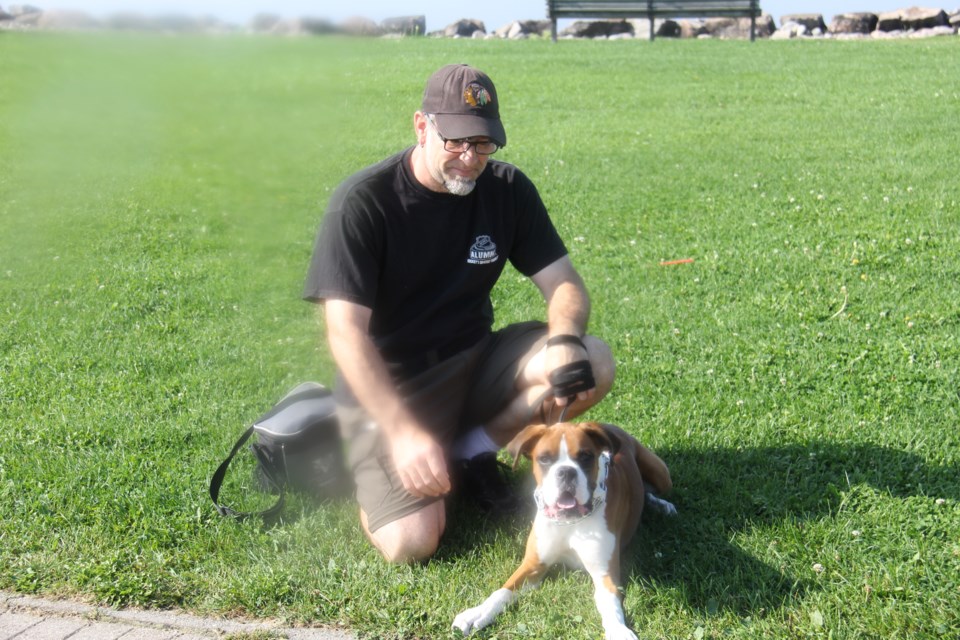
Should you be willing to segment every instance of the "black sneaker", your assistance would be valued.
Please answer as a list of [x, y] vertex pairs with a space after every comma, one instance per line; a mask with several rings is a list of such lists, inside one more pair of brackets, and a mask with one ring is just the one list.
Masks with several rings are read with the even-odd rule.
[[455, 488], [461, 496], [466, 496], [476, 503], [482, 512], [496, 515], [503, 514], [513, 514], [520, 511], [522, 504], [509, 481], [507, 474], [508, 466], [497, 460], [496, 453], [488, 452], [469, 459], [459, 460], [454, 463], [455, 471]]

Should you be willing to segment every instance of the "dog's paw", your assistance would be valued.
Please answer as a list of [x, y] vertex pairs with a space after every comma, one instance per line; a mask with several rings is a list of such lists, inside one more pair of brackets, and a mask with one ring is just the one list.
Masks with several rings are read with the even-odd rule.
[[486, 627], [495, 619], [497, 615], [513, 601], [515, 594], [507, 589], [499, 589], [491, 594], [481, 605], [465, 610], [455, 617], [452, 627], [460, 631], [465, 636], [469, 636], [475, 631]]
[[645, 506], [663, 515], [671, 517], [676, 516], [678, 512], [674, 504], [666, 500], [660, 498], [651, 492], [648, 491], [645, 496], [646, 505]]
[[492, 618], [486, 619], [483, 605], [463, 611], [456, 616], [453, 623], [452, 628], [459, 631], [465, 636], [469, 636], [475, 631], [481, 629], [486, 626], [491, 622]]
[[621, 625], [605, 629], [605, 640], [638, 640], [638, 638], [628, 627]]

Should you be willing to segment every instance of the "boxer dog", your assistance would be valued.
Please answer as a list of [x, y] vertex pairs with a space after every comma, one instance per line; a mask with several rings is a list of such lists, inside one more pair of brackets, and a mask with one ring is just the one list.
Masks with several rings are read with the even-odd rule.
[[516, 597], [520, 589], [536, 587], [553, 564], [560, 563], [584, 568], [594, 582], [595, 599], [607, 640], [638, 640], [626, 625], [623, 611], [620, 578], [620, 555], [635, 532], [645, 505], [669, 515], [677, 514], [674, 505], [653, 495], [655, 491], [665, 495], [672, 487], [670, 474], [664, 462], [622, 429], [610, 424], [588, 423], [560, 423], [550, 426], [540, 424], [527, 427], [507, 446], [516, 466], [521, 455], [531, 460], [536, 484], [537, 513], [527, 543], [524, 559], [510, 578], [481, 604], [456, 616], [452, 627], [467, 635], [490, 624]]

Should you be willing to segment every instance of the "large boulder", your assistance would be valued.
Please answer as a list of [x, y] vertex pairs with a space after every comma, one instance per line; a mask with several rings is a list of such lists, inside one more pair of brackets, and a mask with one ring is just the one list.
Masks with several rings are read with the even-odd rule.
[[[709, 18], [704, 21], [705, 35], [722, 39], [744, 39], [750, 37], [751, 29], [751, 18]], [[776, 30], [773, 18], [768, 14], [764, 14], [756, 19], [754, 32], [756, 37], [765, 38], [770, 37]]]
[[904, 9], [900, 9], [879, 14], [877, 29], [884, 32], [890, 32], [903, 30], [910, 31], [942, 27], [951, 25], [946, 11], [939, 9], [912, 7]]
[[269, 33], [283, 20], [279, 15], [270, 13], [258, 13], [251, 18], [247, 28], [254, 33]]
[[878, 14], [877, 30], [881, 32], [896, 32], [904, 30], [900, 11], [896, 10], [897, 11], [882, 12]]
[[910, 39], [919, 39], [943, 36], [952, 36], [956, 35], [957, 31], [953, 26], [948, 25], [919, 29], [905, 32]]
[[916, 7], [911, 7], [900, 11], [900, 15], [901, 21], [905, 30], [909, 30], [930, 29], [949, 25], [949, 20], [945, 11], [941, 9]]
[[36, 26], [41, 29], [56, 30], [73, 30], [90, 29], [99, 27], [99, 23], [91, 16], [81, 11], [71, 10], [47, 10], [40, 14], [37, 21]]
[[876, 29], [878, 21], [878, 15], [871, 13], [862, 12], [860, 13], [852, 13], [840, 14], [833, 16], [829, 29], [831, 33], [838, 34], [869, 34]]
[[547, 20], [515, 20], [495, 30], [493, 36], [506, 39], [523, 39], [531, 37], [538, 37], [549, 33], [551, 29], [551, 21]]
[[804, 25], [789, 21], [783, 23], [779, 29], [771, 35], [771, 40], [788, 40], [807, 36], [811, 35]]
[[707, 24], [705, 19], [683, 19], [678, 21], [680, 32], [680, 38], [685, 39], [694, 39], [703, 36], [709, 35]]
[[379, 25], [374, 21], [364, 17], [353, 17], [347, 19], [340, 24], [340, 31], [348, 35], [364, 37], [374, 37], [382, 35], [382, 31]]
[[461, 19], [445, 27], [446, 28], [439, 34], [445, 37], [452, 38], [473, 38], [478, 31], [482, 35], [486, 33], [485, 25], [482, 20], [472, 19]]
[[22, 5], [18, 4], [8, 6], [8, 11], [14, 18], [18, 18], [29, 15], [35, 15], [38, 17], [43, 11], [41, 8], [27, 4]]
[[806, 34], [815, 34], [818, 29], [821, 34], [826, 32], [827, 28], [822, 14], [810, 13], [805, 14], [790, 14], [781, 16], [781, 27], [791, 23], [802, 26], [806, 29]]
[[[656, 18], [653, 27], [655, 37], [663, 37], [678, 38], [687, 37], [688, 32], [692, 38], [703, 33], [704, 26], [703, 20], [688, 20], [690, 21]], [[650, 19], [632, 19], [627, 21], [633, 26], [634, 36], [638, 39], [650, 39]]]
[[11, 7], [11, 15], [13, 15], [13, 20], [7, 21], [9, 25], [16, 29], [34, 29], [38, 24], [43, 12], [14, 13], [15, 5]]
[[426, 34], [426, 19], [424, 15], [419, 15], [415, 16], [405, 16], [388, 18], [381, 21], [380, 26], [384, 34], [389, 35], [414, 36], [421, 36]]
[[622, 34], [633, 34], [634, 30], [632, 24], [625, 20], [594, 20], [590, 21], [577, 21], [572, 24], [562, 31], [560, 35], [564, 37], [583, 38], [608, 38], [615, 35]]

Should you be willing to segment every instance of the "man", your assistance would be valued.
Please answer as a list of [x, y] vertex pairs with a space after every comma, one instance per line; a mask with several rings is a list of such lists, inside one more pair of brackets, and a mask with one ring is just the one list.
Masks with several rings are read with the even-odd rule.
[[[444, 497], [454, 489], [464, 489], [490, 511], [507, 510], [513, 505], [495, 455], [538, 412], [556, 419], [562, 409], [569, 419], [598, 402], [612, 386], [615, 365], [605, 343], [585, 334], [589, 313], [589, 298], [533, 184], [514, 166], [489, 159], [506, 141], [495, 87], [487, 75], [466, 65], [448, 65], [435, 72], [426, 85], [421, 108], [413, 117], [416, 145], [350, 177], [333, 194], [318, 237], [304, 292], [305, 299], [323, 304], [328, 341], [339, 371], [336, 391], [338, 410], [357, 487], [361, 524], [369, 539], [390, 562], [422, 561], [434, 555], [446, 525]], [[492, 333], [493, 311], [489, 294], [508, 260], [535, 283], [547, 303], [547, 322], [520, 323]]]

